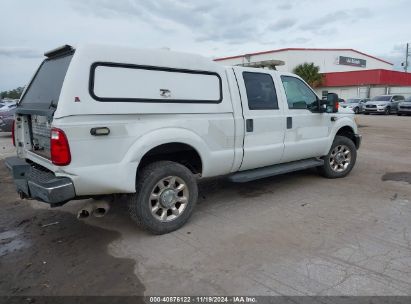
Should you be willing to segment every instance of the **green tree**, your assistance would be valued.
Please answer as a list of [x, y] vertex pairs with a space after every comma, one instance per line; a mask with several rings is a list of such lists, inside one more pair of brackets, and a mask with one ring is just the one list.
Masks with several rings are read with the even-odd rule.
[[18, 87], [18, 88], [8, 91], [4, 91], [0, 93], [1, 98], [20, 99], [21, 95], [23, 91], [24, 87]]
[[319, 72], [319, 67], [314, 65], [314, 63], [304, 63], [295, 67], [293, 71], [296, 74], [306, 81], [309, 85], [313, 87], [317, 87], [321, 84], [322, 80], [322, 76]]

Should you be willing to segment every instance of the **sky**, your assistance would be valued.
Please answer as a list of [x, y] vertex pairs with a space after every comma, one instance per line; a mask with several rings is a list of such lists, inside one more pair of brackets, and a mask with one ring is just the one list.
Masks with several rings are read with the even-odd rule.
[[26, 85], [42, 60], [44, 52], [65, 44], [76, 45], [84, 43], [98, 43], [131, 46], [141, 48], [162, 48], [199, 54], [212, 58], [290, 47], [321, 48], [352, 48], [389, 61], [394, 63], [394, 68], [400, 70], [405, 57], [405, 46], [407, 42], [411, 43], [411, 0], [348, 0], [342, 1], [326, 0], [280, 0], [276, 1], [262, 0], [71, 0], [0, 0], [0, 91], [7, 90]]

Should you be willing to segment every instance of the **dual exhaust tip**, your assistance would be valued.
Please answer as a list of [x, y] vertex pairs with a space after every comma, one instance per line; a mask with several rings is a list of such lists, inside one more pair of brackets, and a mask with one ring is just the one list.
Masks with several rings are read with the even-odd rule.
[[77, 218], [80, 219], [85, 219], [94, 216], [98, 218], [104, 217], [108, 212], [110, 208], [110, 206], [108, 202], [102, 201], [94, 201], [90, 202], [87, 202], [82, 208], [81, 207], [77, 213]]

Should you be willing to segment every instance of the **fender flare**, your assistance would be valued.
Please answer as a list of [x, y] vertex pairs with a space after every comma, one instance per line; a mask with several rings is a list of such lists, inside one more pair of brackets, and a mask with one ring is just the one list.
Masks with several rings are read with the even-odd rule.
[[336, 135], [340, 129], [341, 130], [344, 127], [350, 127], [352, 130], [354, 134], [358, 134], [358, 129], [356, 123], [351, 118], [344, 116], [346, 117], [341, 117], [337, 119], [333, 128], [332, 132], [330, 132], [329, 145], [328, 143], [326, 154], [328, 153], [331, 147]]
[[181, 143], [192, 147], [199, 154], [203, 168], [203, 172], [207, 170], [207, 162], [210, 152], [207, 145], [199, 135], [189, 130], [182, 128], [161, 128], [163, 129], [158, 129], [145, 134], [137, 139], [129, 148], [123, 160], [124, 162], [136, 164], [136, 169], [144, 155], [154, 148], [161, 145], [171, 143]]
[[331, 134], [333, 139], [335, 136], [341, 128], [346, 127], [350, 127], [353, 131], [354, 135], [358, 133], [358, 129], [356, 123], [350, 118], [345, 116], [345, 117], [338, 118], [333, 128], [333, 132]]

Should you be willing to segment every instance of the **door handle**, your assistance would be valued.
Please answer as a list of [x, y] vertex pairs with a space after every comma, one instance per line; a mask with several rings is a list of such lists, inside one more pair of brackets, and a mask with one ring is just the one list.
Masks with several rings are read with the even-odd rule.
[[292, 117], [287, 117], [286, 123], [287, 125], [287, 129], [292, 129]]
[[90, 129], [90, 134], [94, 136], [106, 136], [110, 134], [110, 129], [107, 127], [98, 127]]
[[249, 132], [253, 132], [253, 119], [246, 119], [246, 131]]

